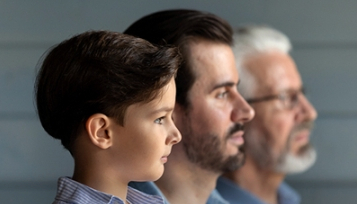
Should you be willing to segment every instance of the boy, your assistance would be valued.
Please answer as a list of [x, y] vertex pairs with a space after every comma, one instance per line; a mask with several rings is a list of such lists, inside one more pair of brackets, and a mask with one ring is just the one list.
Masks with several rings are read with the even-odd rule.
[[74, 159], [75, 167], [73, 177], [61, 177], [58, 182], [58, 190], [54, 203], [158, 203], [163, 203], [162, 198], [150, 196], [142, 193], [127, 186], [130, 181], [148, 181], [157, 180], [163, 173], [165, 163], [173, 145], [181, 141], [181, 136], [172, 120], [172, 112], [174, 107], [176, 90], [174, 79], [180, 60], [177, 48], [157, 47], [142, 39], [118, 33], [105, 31], [91, 31], [73, 37], [64, 41], [52, 49], [45, 58], [37, 76], [35, 88], [38, 114], [42, 125], [48, 134], [57, 139], [61, 140], [63, 146], [70, 152]]

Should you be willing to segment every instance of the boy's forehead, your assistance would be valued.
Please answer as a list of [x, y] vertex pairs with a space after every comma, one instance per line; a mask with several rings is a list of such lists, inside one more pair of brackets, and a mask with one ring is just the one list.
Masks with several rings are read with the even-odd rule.
[[150, 110], [155, 111], [159, 109], [165, 109], [164, 106], [167, 109], [172, 109], [175, 103], [176, 87], [175, 82], [173, 77], [168, 84], [167, 84], [163, 87], [159, 89], [154, 91], [155, 96], [152, 100], [148, 101], [143, 101], [132, 104], [129, 106], [141, 107], [145, 107], [149, 109]]

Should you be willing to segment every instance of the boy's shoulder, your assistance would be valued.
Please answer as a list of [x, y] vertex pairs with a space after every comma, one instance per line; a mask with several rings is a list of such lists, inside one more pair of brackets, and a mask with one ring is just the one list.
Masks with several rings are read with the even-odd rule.
[[[101, 192], [83, 184], [75, 181], [68, 177], [62, 177], [58, 179], [57, 188], [57, 194], [53, 203], [54, 204], [70, 204], [74, 203], [79, 204], [84, 204], [95, 203], [99, 204], [120, 203], [125, 203], [121, 199], [115, 196]], [[159, 204], [164, 204], [163, 199], [159, 196], [149, 195], [132, 188], [128, 186], [127, 199], [132, 204], [138, 203]]]
[[164, 201], [164, 204], [169, 204], [168, 200], [165, 197], [158, 187], [156, 186], [154, 182], [130, 182], [129, 185], [129, 187], [131, 187], [145, 193], [150, 195], [154, 195], [162, 197]]

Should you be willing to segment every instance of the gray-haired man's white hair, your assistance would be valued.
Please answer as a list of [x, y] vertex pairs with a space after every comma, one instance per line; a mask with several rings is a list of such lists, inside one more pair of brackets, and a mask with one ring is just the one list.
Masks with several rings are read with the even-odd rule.
[[252, 97], [252, 95], [256, 85], [254, 77], [243, 67], [243, 62], [246, 57], [256, 54], [267, 52], [275, 51], [279, 51], [285, 53], [289, 53], [292, 47], [291, 43], [288, 37], [284, 34], [279, 31], [267, 26], [257, 25], [251, 25], [243, 27], [236, 29], [233, 36], [234, 40], [234, 44], [232, 48], [234, 53], [237, 66], [240, 77], [242, 79], [239, 88], [240, 93], [246, 98], [248, 97]]

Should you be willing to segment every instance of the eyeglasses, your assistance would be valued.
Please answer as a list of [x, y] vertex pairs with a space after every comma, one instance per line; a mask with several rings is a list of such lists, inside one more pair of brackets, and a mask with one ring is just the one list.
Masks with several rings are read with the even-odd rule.
[[301, 90], [292, 90], [284, 91], [278, 94], [274, 95], [264, 96], [265, 97], [246, 99], [246, 100], [249, 104], [253, 103], [257, 103], [266, 101], [275, 100], [280, 100], [284, 106], [284, 107], [289, 109], [293, 109], [299, 105], [300, 99], [299, 101], [299, 96], [300, 94], [305, 95], [305, 91], [304, 88], [299, 89]]

